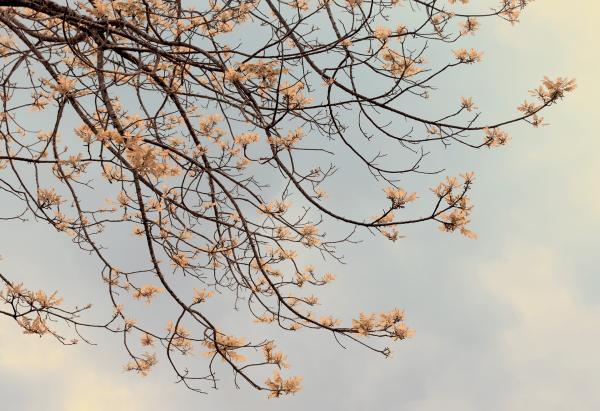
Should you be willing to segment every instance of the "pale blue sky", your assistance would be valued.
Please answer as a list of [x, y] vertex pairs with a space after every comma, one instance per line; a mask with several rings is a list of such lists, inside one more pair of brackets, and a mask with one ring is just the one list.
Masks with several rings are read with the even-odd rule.
[[[354, 410], [388, 408], [413, 411], [538, 410], [567, 410], [590, 411], [600, 409], [600, 352], [600, 257], [598, 235], [600, 228], [600, 162], [596, 159], [600, 148], [594, 126], [600, 89], [595, 73], [600, 66], [595, 22], [600, 6], [594, 1], [539, 0], [531, 4], [518, 26], [489, 21], [469, 43], [485, 50], [485, 62], [439, 86], [441, 91], [471, 96], [484, 112], [507, 116], [515, 113], [515, 108], [544, 75], [576, 77], [579, 86], [576, 92], [544, 115], [551, 126], [540, 129], [519, 126], [509, 129], [513, 138], [508, 146], [495, 150], [471, 151], [453, 150], [445, 155], [451, 171], [475, 170], [477, 177], [472, 196], [475, 207], [472, 226], [480, 238], [474, 241], [439, 232], [433, 224], [408, 227], [405, 238], [393, 244], [364, 234], [365, 243], [343, 249], [348, 265], [334, 268], [338, 278], [322, 297], [339, 316], [354, 316], [357, 309], [378, 311], [399, 306], [407, 311], [407, 322], [418, 332], [413, 338], [394, 346], [394, 357], [386, 360], [354, 345], [342, 351], [328, 335], [305, 331], [279, 339], [297, 373], [304, 377], [304, 390], [296, 396], [273, 401], [247, 387], [236, 391], [225, 374], [219, 390], [200, 396], [172, 383], [174, 379], [165, 366], [144, 379], [120, 371], [125, 357], [116, 338], [98, 338], [101, 345], [64, 348], [49, 340], [24, 335], [9, 321], [0, 324], [0, 402], [12, 410], [101, 410], [228, 409], [265, 410], [285, 408], [292, 411], [311, 409]], [[104, 291], [96, 276], [94, 262], [44, 225], [3, 223], [0, 250], [6, 258], [0, 269], [29, 283], [48, 288], [59, 287], [69, 301], [80, 296], [99, 301]], [[351, 197], [353, 186], [341, 187]]]

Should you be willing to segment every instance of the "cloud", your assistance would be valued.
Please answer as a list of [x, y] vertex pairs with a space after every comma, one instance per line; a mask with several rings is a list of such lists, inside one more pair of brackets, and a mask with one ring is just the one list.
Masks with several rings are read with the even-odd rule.
[[505, 408], [513, 411], [537, 409], [552, 410], [576, 409], [582, 411], [600, 409], [600, 395], [597, 390], [598, 371], [600, 367], [600, 357], [595, 355], [600, 337], [600, 306], [583, 304], [574, 284], [573, 277], [577, 275], [561, 264], [558, 251], [532, 244], [516, 243], [506, 248], [496, 261], [486, 263], [481, 269], [482, 288], [514, 313], [512, 325], [499, 332], [499, 354], [515, 383], [512, 394], [504, 397], [507, 403]]
[[8, 400], [4, 403], [11, 404], [11, 410], [27, 410], [44, 409], [50, 411], [103, 411], [109, 409], [113, 411], [129, 411], [163, 409], [159, 406], [162, 398], [157, 398], [156, 393], [161, 392], [166, 393], [173, 389], [172, 384], [158, 390], [153, 381], [127, 375], [114, 368], [119, 365], [111, 361], [107, 367], [101, 359], [108, 357], [105, 353], [100, 357], [91, 355], [95, 347], [85, 346], [65, 347], [47, 337], [41, 339], [34, 336], [20, 334], [7, 322], [7, 327], [0, 328], [0, 339], [2, 346], [0, 353], [0, 395]]
[[151, 402], [147, 400], [148, 387], [142, 392], [135, 384], [127, 385], [121, 383], [117, 383], [108, 375], [97, 374], [90, 371], [77, 370], [77, 378], [70, 382], [69, 387], [66, 391], [63, 401], [63, 410], [68, 411], [103, 411], [108, 409], [115, 410], [129, 410], [133, 411], [145, 409], [150, 409]]
[[[59, 369], [64, 362], [66, 354], [63, 350], [50, 348], [46, 341], [41, 341], [38, 337], [32, 336], [27, 336], [20, 333], [20, 328], [9, 320], [2, 318], [3, 325], [0, 329], [0, 340], [2, 343], [2, 349], [0, 349], [0, 368], [13, 373], [30, 373], [33, 369], [37, 372], [47, 372]], [[21, 352], [27, 352], [29, 355], [22, 355]]]

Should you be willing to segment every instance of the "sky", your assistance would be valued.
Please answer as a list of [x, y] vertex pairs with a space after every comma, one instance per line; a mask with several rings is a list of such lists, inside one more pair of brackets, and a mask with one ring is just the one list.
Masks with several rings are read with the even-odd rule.
[[[455, 79], [445, 90], [468, 92], [483, 111], [510, 114], [544, 75], [576, 77], [579, 89], [544, 114], [549, 126], [538, 129], [517, 126], [511, 129], [512, 141], [505, 147], [493, 150], [460, 152], [449, 157], [454, 167], [477, 172], [472, 195], [474, 209], [472, 227], [480, 237], [474, 241], [441, 233], [433, 225], [411, 227], [404, 233], [407, 237], [394, 243], [367, 237], [365, 243], [345, 249], [347, 263], [324, 296], [335, 312], [355, 314], [357, 306], [367, 311], [402, 307], [417, 335], [393, 347], [394, 357], [385, 360], [353, 344], [342, 350], [329, 336], [304, 331], [280, 341], [297, 373], [304, 377], [303, 392], [275, 401], [245, 386], [237, 391], [227, 377], [207, 395], [192, 393], [176, 383], [166, 366], [143, 378], [121, 371], [125, 358], [118, 340], [100, 337], [98, 346], [63, 347], [49, 339], [23, 335], [12, 322], [0, 322], [0, 404], [14, 410], [96, 410], [231, 409], [243, 406], [245, 410], [306, 409], [352, 410], [390, 408], [414, 411], [527, 410], [600, 410], [600, 352], [600, 257], [597, 234], [600, 230], [600, 162], [596, 158], [600, 145], [593, 127], [600, 88], [595, 74], [600, 64], [595, 23], [600, 5], [593, 0], [537, 0], [528, 8], [518, 26], [489, 21], [470, 42], [485, 50], [485, 61], [470, 70], [467, 77]], [[92, 296], [105, 292], [89, 273], [94, 263], [45, 225], [9, 223], [2, 226], [0, 249], [6, 260], [0, 266], [3, 272], [16, 273], [27, 283], [51, 285], [69, 278], [69, 286], [60, 288], [64, 296]]]

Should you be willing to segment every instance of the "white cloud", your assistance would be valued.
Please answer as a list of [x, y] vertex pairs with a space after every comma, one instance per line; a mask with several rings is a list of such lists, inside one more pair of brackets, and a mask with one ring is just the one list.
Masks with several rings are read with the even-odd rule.
[[0, 330], [1, 349], [0, 354], [0, 395], [5, 396], [11, 394], [20, 400], [11, 404], [12, 411], [43, 409], [50, 411], [94, 411], [98, 410], [127, 411], [164, 409], [159, 403], [167, 398], [157, 398], [156, 392], [168, 393], [174, 388], [173, 384], [169, 384], [159, 390], [150, 379], [137, 378], [120, 373], [116, 363], [104, 364], [102, 359], [115, 356], [108, 356], [105, 352], [99, 357], [92, 355], [95, 347], [85, 346], [65, 347], [47, 337], [39, 338], [35, 336], [19, 334], [8, 321]]
[[[0, 369], [10, 370], [13, 373], [29, 373], [32, 369], [36, 369], [42, 372], [47, 372], [59, 369], [65, 358], [65, 351], [56, 348], [52, 349], [39, 349], [48, 346], [47, 341], [41, 341], [37, 336], [27, 336], [20, 334], [20, 328], [9, 320], [2, 318], [3, 325], [0, 329], [0, 340], [2, 343], [2, 349], [0, 349]], [[24, 351], [28, 355], [21, 355]]]
[[514, 312], [514, 323], [499, 333], [500, 355], [518, 388], [508, 397], [506, 409], [513, 411], [538, 409], [551, 410], [576, 409], [580, 411], [600, 409], [600, 394], [597, 390], [597, 382], [600, 377], [600, 356], [595, 355], [600, 337], [600, 307], [581, 303], [581, 299], [573, 285], [573, 274], [567, 267], [563, 267], [556, 251], [539, 246], [514, 243], [500, 254], [497, 261], [485, 264], [481, 269], [481, 279], [483, 288]]

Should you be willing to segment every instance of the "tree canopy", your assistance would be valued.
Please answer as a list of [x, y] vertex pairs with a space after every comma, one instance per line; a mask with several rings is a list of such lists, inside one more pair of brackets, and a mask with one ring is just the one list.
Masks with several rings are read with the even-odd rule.
[[[468, 225], [472, 208], [469, 198], [474, 173], [448, 176], [426, 166], [428, 152], [456, 145], [479, 149], [505, 145], [509, 139], [506, 128], [515, 123], [544, 124], [540, 112], [576, 88], [574, 80], [545, 78], [511, 118], [484, 122], [471, 97], [463, 97], [441, 114], [428, 109], [445, 77], [482, 60], [483, 51], [460, 47], [465, 37], [478, 33], [480, 22], [496, 17], [515, 24], [529, 0], [510, 0], [470, 6], [467, 0], [212, 0], [205, 2], [174, 0], [6, 0], [0, 6], [0, 189], [8, 204], [17, 206], [1, 219], [36, 219], [71, 237], [74, 244], [96, 257], [114, 314], [104, 323], [87, 323], [84, 314], [91, 306], [64, 308], [57, 294], [32, 290], [1, 273], [0, 313], [15, 320], [26, 333], [52, 336], [67, 345], [85, 339], [86, 326], [121, 335], [129, 360], [125, 369], [146, 375], [161, 357], [168, 361], [180, 381], [199, 392], [217, 383], [217, 359], [236, 377], [273, 398], [299, 391], [301, 378], [287, 375], [288, 360], [271, 339], [252, 341], [223, 326], [209, 306], [218, 298], [251, 315], [255, 323], [272, 324], [291, 332], [306, 328], [332, 333], [338, 341], [351, 340], [387, 356], [386, 340], [402, 340], [412, 335], [400, 308], [378, 313], [359, 312], [348, 322], [327, 313], [311, 290], [334, 281], [335, 276], [305, 261], [322, 257], [339, 260], [336, 248], [368, 230], [396, 242], [404, 225], [433, 222], [444, 231], [475, 237]], [[357, 199], [367, 193], [344, 178], [341, 159], [356, 172], [367, 173], [381, 195], [380, 207], [365, 214], [330, 199], [326, 190], [333, 176], [351, 186]], [[129, 310], [135, 299], [150, 304], [158, 298], [171, 305], [173, 317], [158, 325], [149, 310]], [[115, 255], [110, 244], [127, 236], [133, 251], [126, 260]], [[435, 187], [406, 188], [419, 183], [421, 175], [439, 177]], [[331, 236], [322, 228], [334, 225], [346, 229], [347, 235]], [[194, 353], [206, 356], [205, 367], [187, 360]]]

